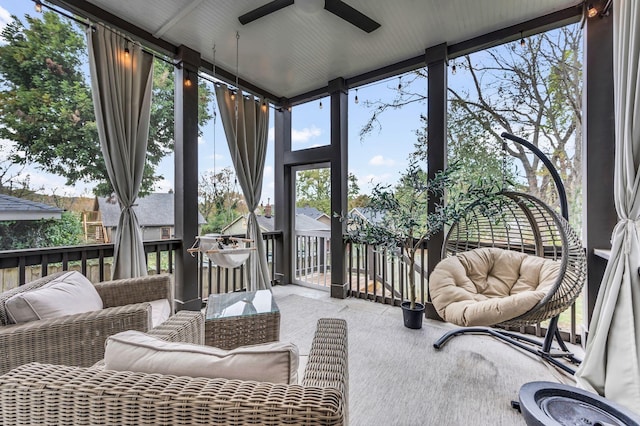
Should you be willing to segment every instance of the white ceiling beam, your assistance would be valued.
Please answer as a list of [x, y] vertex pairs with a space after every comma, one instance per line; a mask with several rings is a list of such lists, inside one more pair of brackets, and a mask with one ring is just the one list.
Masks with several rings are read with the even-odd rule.
[[164, 24], [151, 35], [156, 38], [160, 38], [168, 31], [173, 27], [181, 20], [190, 13], [201, 4], [205, 0], [194, 0], [189, 4], [180, 10], [180, 12], [175, 15]]

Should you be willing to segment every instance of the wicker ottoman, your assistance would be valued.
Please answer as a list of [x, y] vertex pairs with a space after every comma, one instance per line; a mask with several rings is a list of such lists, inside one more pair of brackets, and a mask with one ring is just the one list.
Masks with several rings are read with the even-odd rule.
[[208, 297], [205, 319], [205, 344], [227, 350], [240, 346], [279, 341], [280, 319], [280, 312], [270, 290], [259, 290], [254, 292], [242, 292], [212, 295]]

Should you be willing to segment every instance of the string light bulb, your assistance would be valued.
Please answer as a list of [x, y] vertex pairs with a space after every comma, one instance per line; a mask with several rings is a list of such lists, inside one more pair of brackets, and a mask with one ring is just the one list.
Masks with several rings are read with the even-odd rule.
[[124, 52], [126, 58], [129, 58], [130, 54], [130, 51], [128, 47], [125, 47]]
[[598, 11], [594, 5], [593, 4], [589, 4], [587, 8], [587, 14], [588, 18], [593, 18], [597, 16], [598, 15]]
[[42, 13], [42, 3], [40, 1], [36, 0], [35, 3], [35, 11], [38, 13]]
[[359, 103], [358, 94], [358, 90], [356, 87], [355, 91], [356, 91], [355, 95], [355, 99], [354, 100], [355, 104], [358, 104]]
[[521, 30], [521, 33], [520, 46], [524, 48], [526, 44], [525, 40], [523, 36], [523, 32]]
[[262, 110], [265, 111], [266, 111], [267, 107], [266, 101], [264, 99], [262, 102]]
[[231, 92], [230, 96], [231, 100], [235, 101], [236, 96], [235, 93], [236, 92]]
[[288, 106], [287, 111], [290, 112], [292, 111], [292, 107], [290, 106]]
[[399, 77], [398, 90], [401, 90], [402, 88], [401, 77]]
[[457, 71], [457, 68], [455, 62], [454, 62], [452, 66], [451, 71], [452, 75], [455, 75]]
[[319, 109], [323, 109], [323, 105], [321, 100], [319, 103]]
[[191, 87], [192, 83], [189, 73], [187, 72], [184, 84], [185, 84], [185, 87]]

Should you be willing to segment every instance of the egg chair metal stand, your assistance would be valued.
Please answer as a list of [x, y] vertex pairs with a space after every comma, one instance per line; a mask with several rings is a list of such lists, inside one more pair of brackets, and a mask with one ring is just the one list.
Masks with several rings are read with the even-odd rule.
[[[433, 344], [438, 350], [452, 338], [464, 334], [486, 334], [538, 356], [568, 373], [572, 374], [576, 371], [566, 363], [579, 366], [580, 361], [568, 349], [561, 336], [558, 326], [559, 315], [572, 305], [581, 292], [586, 280], [586, 257], [580, 240], [568, 222], [568, 211], [566, 193], [560, 177], [552, 163], [538, 148], [527, 141], [503, 132], [503, 137], [525, 146], [541, 159], [551, 173], [558, 191], [562, 214], [560, 215], [540, 200], [528, 194], [503, 190], [493, 200], [477, 202], [469, 206], [462, 218], [452, 225], [446, 236], [442, 251], [442, 258], [482, 247], [493, 247], [508, 250], [513, 250], [559, 262], [560, 268], [554, 283], [546, 294], [533, 308], [514, 318], [507, 319], [491, 327], [467, 327], [453, 330], [445, 334]], [[493, 327], [518, 327], [537, 324], [550, 319], [543, 341]], [[500, 212], [497, 218], [487, 211]], [[558, 349], [552, 346], [556, 338]]]

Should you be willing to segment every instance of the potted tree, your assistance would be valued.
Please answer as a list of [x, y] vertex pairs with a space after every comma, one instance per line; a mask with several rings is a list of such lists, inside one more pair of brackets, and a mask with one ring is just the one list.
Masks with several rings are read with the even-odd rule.
[[[436, 174], [432, 180], [427, 179], [427, 174], [420, 166], [420, 158], [413, 154], [406, 169], [401, 175], [399, 183], [395, 186], [378, 184], [373, 188], [367, 207], [378, 220], [371, 221], [355, 215], [349, 217], [345, 238], [352, 242], [384, 247], [404, 261], [408, 275], [408, 299], [401, 303], [405, 327], [418, 329], [422, 327], [425, 305], [417, 301], [415, 277], [416, 257], [425, 241], [444, 228], [446, 224], [458, 219], [470, 202], [485, 197], [490, 198], [496, 189], [495, 183], [465, 184], [465, 191], [456, 191], [458, 195], [447, 203], [443, 203], [445, 193], [456, 184], [457, 164], [452, 164], [445, 170]], [[427, 202], [430, 197], [436, 197], [436, 207], [435, 212], [427, 213]]]

